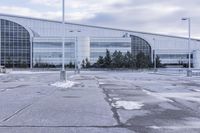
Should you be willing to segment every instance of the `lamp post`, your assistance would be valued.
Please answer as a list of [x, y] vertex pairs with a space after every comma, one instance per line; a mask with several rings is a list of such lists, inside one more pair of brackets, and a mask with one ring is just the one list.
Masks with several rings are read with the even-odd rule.
[[60, 79], [61, 81], [65, 81], [66, 79], [65, 63], [65, 0], [63, 0], [62, 3], [62, 28], [60, 29], [64, 30], [62, 32], [63, 37], [62, 35], [62, 69], [60, 75]]
[[1, 32], [0, 34], [0, 68], [1, 66]]
[[1, 57], [2, 59], [1, 54], [2, 53], [1, 49], [2, 51], [1, 46], [1, 20], [0, 23], [0, 68], [1, 66]]
[[155, 38], [153, 38], [154, 44], [154, 60], [153, 58], [154, 62], [154, 72], [157, 72], [157, 68], [156, 55], [156, 42]]
[[79, 52], [78, 47], [78, 38], [76, 35], [75, 40], [75, 74], [80, 74], [80, 63], [78, 53]]
[[80, 66], [78, 59], [78, 51], [79, 53], [78, 49], [78, 33], [81, 33], [81, 30], [72, 30], [69, 32], [74, 33], [76, 34], [77, 32], [77, 35], [74, 36], [75, 46], [75, 52], [74, 50], [75, 54], [75, 74], [79, 73], [77, 74], [79, 74], [80, 72], [80, 68], [79, 64]]
[[190, 46], [191, 42], [191, 19], [189, 18], [182, 18], [183, 21], [188, 21], [188, 55], [189, 57], [188, 58], [189, 62], [188, 60], [188, 65], [187, 76], [190, 77], [192, 76], [191, 63], [191, 50]]

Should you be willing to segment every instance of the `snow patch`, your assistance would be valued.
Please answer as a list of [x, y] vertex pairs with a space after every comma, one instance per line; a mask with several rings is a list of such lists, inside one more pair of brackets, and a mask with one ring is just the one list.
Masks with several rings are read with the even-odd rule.
[[120, 100], [120, 98], [116, 98], [118, 97], [114, 98], [112, 99], [114, 100]]
[[110, 98], [107, 100], [110, 102], [112, 102], [112, 99]]
[[65, 81], [61, 82], [57, 82], [53, 84], [50, 85], [53, 86], [61, 88], [69, 88], [75, 85], [75, 82], [69, 81]]
[[111, 105], [114, 107], [119, 108], [121, 108], [122, 107], [127, 110], [136, 110], [141, 109], [142, 106], [145, 106], [141, 103], [132, 101], [117, 101]]
[[168, 99], [168, 98], [161, 95], [161, 93], [153, 93], [149, 91], [143, 89], [142, 91], [146, 93], [148, 95], [155, 97], [160, 100], [164, 101], [173, 102], [172, 100]]
[[200, 90], [198, 89], [193, 89], [194, 91], [199, 92], [200, 92]]
[[99, 81], [100, 86], [101, 85], [105, 85], [107, 83]]
[[162, 93], [158, 94], [162, 97], [169, 98], [175, 98], [184, 100], [193, 101], [200, 102], [200, 100], [199, 93], [195, 92], [196, 93], [190, 92], [192, 93]]
[[150, 126], [150, 128], [155, 129], [161, 129], [161, 127], [155, 126]]
[[30, 71], [12, 71], [8, 73], [13, 74], [44, 74], [53, 73], [57, 73], [59, 72], [53, 71], [36, 71], [38, 72]]
[[192, 101], [200, 102], [200, 99], [198, 91], [199, 93], [200, 91], [200, 90], [196, 89], [193, 89], [197, 92], [192, 92], [188, 93], [188, 92], [183, 93], [185, 92], [180, 92], [166, 93], [162, 92], [164, 93], [153, 93], [146, 90], [141, 90], [147, 94], [152, 96], [160, 100], [169, 102], [173, 102], [175, 101], [169, 99], [172, 98], [185, 100]]
[[[188, 125], [180, 126], [176, 125], [178, 126], [165, 126], [161, 127], [157, 126], [149, 126], [149, 128], [157, 130], [161, 129], [164, 130], [162, 129], [167, 130], [165, 129], [172, 130], [178, 130], [191, 129], [199, 129], [199, 125]], [[198, 124], [199, 124], [199, 123], [198, 122]]]

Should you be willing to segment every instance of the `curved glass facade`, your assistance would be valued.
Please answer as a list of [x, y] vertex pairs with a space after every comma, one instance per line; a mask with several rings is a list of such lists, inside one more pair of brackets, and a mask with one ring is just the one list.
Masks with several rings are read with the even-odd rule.
[[0, 30], [1, 55], [1, 65], [4, 65], [8, 67], [30, 67], [30, 63], [31, 57], [30, 53], [31, 49], [30, 36], [29, 32], [22, 26], [18, 24], [7, 20], [1, 19], [0, 20]]
[[149, 43], [143, 39], [139, 37], [133, 35], [129, 36], [131, 37], [131, 48], [132, 54], [136, 56], [138, 53], [142, 52], [147, 56], [151, 57], [151, 47]]

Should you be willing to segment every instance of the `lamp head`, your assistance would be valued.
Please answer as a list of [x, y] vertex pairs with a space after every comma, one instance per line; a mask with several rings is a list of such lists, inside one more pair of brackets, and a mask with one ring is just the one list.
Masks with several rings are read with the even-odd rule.
[[182, 18], [183, 21], [190, 19], [188, 18]]

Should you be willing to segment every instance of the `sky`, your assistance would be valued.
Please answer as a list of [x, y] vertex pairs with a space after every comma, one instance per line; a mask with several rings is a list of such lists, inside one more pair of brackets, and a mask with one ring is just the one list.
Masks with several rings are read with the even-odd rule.
[[[191, 28], [192, 38], [196, 38], [200, 39], [200, 0], [66, 0], [65, 8], [66, 6], [66, 21], [75, 23], [107, 27], [130, 30], [162, 34], [179, 36], [188, 37], [188, 25], [187, 21], [181, 21], [182, 17], [191, 17]], [[62, 16], [62, 0], [0, 0], [0, 13], [18, 15], [30, 17], [41, 18], [55, 20], [61, 20]]]

